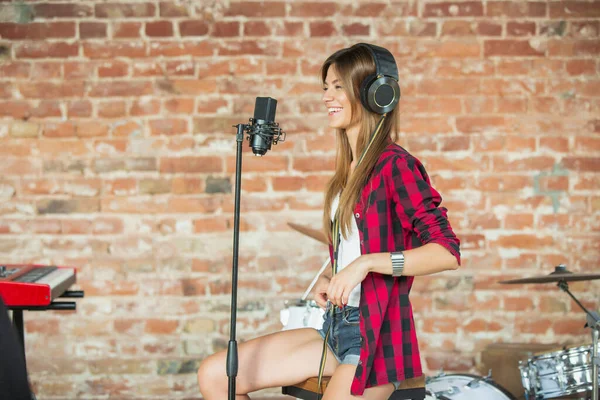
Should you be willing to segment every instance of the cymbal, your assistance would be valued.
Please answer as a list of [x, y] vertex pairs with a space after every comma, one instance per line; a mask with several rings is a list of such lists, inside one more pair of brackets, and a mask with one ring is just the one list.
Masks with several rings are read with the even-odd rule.
[[305, 226], [290, 222], [286, 223], [293, 229], [324, 244], [329, 245], [326, 235], [320, 230], [318, 230]]
[[540, 283], [547, 283], [565, 281], [565, 282], [572, 281], [582, 281], [600, 279], [600, 274], [582, 273], [573, 273], [567, 270], [565, 266], [561, 264], [555, 268], [554, 272], [547, 275], [537, 276], [526, 278], [516, 279], [498, 282], [502, 284], [517, 284]]

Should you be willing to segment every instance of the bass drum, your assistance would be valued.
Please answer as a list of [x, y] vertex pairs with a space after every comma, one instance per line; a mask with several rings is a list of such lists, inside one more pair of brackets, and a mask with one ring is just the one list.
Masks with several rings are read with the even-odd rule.
[[282, 330], [287, 330], [303, 328], [310, 328], [319, 329], [322, 327], [324, 318], [323, 318], [325, 311], [319, 307], [314, 300], [299, 300], [292, 303], [286, 301], [285, 308], [280, 311], [280, 321], [283, 326]]
[[516, 400], [516, 398], [500, 386], [483, 377], [465, 374], [450, 374], [435, 377], [427, 380], [426, 387], [426, 400]]

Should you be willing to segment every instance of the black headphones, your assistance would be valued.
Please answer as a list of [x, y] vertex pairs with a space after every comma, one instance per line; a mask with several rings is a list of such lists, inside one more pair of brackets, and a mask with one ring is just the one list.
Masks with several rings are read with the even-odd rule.
[[358, 43], [352, 47], [362, 47], [368, 50], [372, 56], [376, 66], [376, 72], [367, 76], [362, 82], [360, 88], [360, 94], [361, 102], [366, 109], [377, 114], [384, 114], [393, 110], [399, 101], [401, 95], [398, 83], [398, 72], [394, 57], [387, 49], [375, 45], [364, 43]]

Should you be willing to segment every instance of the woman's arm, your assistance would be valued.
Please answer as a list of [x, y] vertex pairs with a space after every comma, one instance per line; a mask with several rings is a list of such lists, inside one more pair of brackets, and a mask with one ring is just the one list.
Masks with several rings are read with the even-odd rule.
[[[444, 247], [436, 243], [429, 243], [417, 248], [403, 251], [405, 261], [404, 266], [403, 275], [410, 276], [417, 276], [433, 274], [447, 270], [456, 270], [459, 266], [456, 257]], [[372, 272], [390, 275], [392, 274], [392, 265], [389, 252], [385, 253], [378, 253], [366, 254], [360, 257], [356, 260], [358, 263], [357, 267], [364, 269], [365, 273]]]
[[[320, 300], [329, 300], [334, 304], [341, 307], [345, 305], [353, 288], [365, 278], [369, 272], [392, 275], [392, 265], [389, 252], [383, 253], [374, 253], [362, 255], [328, 281], [328, 285]], [[458, 260], [451, 252], [441, 245], [434, 243], [429, 243], [417, 248], [404, 251], [405, 261], [403, 275], [410, 276], [426, 275], [448, 270], [458, 269]], [[322, 291], [323, 286], [319, 286]], [[324, 285], [325, 281], [320, 283]]]

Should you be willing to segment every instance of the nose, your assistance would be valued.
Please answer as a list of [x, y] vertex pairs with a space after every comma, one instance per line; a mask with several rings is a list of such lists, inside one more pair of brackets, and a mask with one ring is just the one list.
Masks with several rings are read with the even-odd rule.
[[331, 94], [330, 95], [330, 90], [329, 88], [324, 90], [322, 98], [323, 102], [327, 103], [329, 101], [333, 100], [333, 98]]

